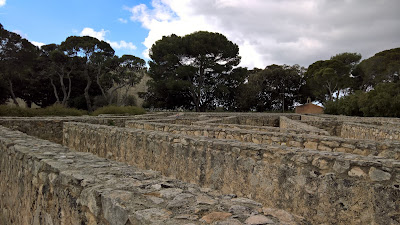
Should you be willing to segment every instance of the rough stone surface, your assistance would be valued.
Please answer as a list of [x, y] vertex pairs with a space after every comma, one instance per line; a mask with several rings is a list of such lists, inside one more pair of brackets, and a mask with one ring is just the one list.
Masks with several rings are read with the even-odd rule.
[[[86, 224], [200, 224], [206, 222], [201, 218], [213, 212], [233, 214], [212, 224], [243, 224], [250, 218], [267, 218], [277, 224], [306, 224], [308, 220], [313, 224], [399, 224], [400, 178], [399, 174], [400, 144], [395, 133], [400, 129], [400, 118], [360, 118], [320, 115], [229, 113], [175, 113], [171, 112], [131, 117], [25, 118], [0, 118], [0, 124], [46, 139], [59, 142], [62, 135], [68, 145], [80, 151], [89, 151], [107, 159], [89, 160], [81, 155], [94, 157], [88, 153], [61, 154], [53, 144], [31, 143], [29, 138], [15, 138], [7, 136], [6, 154], [1, 156], [0, 184], [2, 196], [0, 200], [0, 224], [13, 224], [18, 220], [23, 224], [75, 224], [80, 222]], [[363, 128], [354, 139], [345, 139], [343, 125]], [[124, 162], [150, 171], [130, 167], [112, 160]], [[25, 159], [27, 149], [37, 155]], [[374, 130], [371, 137], [363, 135], [367, 130]], [[20, 176], [26, 171], [32, 171], [32, 176]], [[14, 201], [25, 195], [23, 204]], [[27, 216], [15, 217], [15, 211]], [[72, 121], [90, 124], [67, 124]], [[8, 150], [23, 153], [14, 155]], [[134, 168], [134, 172], [129, 172], [127, 168]], [[170, 177], [164, 179], [160, 173]], [[31, 190], [30, 194], [20, 194]], [[90, 125], [103, 124], [108, 126]]]
[[[234, 212], [226, 212], [231, 208], [241, 202], [252, 211], [258, 211], [260, 203], [241, 197], [238, 202], [233, 194], [230, 199], [224, 195], [218, 194], [212, 189], [204, 189], [192, 184], [161, 176], [158, 171], [143, 170], [121, 163], [106, 159], [87, 153], [71, 151], [67, 148], [60, 145], [32, 137], [0, 126], [0, 224], [35, 224], [46, 225], [69, 224], [111, 224], [115, 225], [138, 224], [166, 224], [173, 225], [204, 224], [217, 222], [213, 224], [243, 224], [251, 215], [245, 217]], [[196, 201], [197, 197], [204, 201]], [[214, 204], [202, 204], [205, 202]], [[276, 224], [280, 223], [279, 219]]]
[[[391, 177], [396, 177], [399, 172], [400, 165], [393, 159], [376, 158], [339, 152], [318, 151], [277, 145], [258, 144], [233, 140], [212, 139], [199, 136], [191, 136], [147, 129], [142, 130], [81, 123], [65, 123], [64, 130], [67, 135], [64, 140], [66, 145], [78, 151], [88, 151], [107, 158], [106, 152], [111, 150], [114, 154], [110, 159], [126, 162], [142, 168], [156, 170], [167, 176], [172, 176], [184, 181], [196, 183], [203, 187], [209, 187], [219, 190], [223, 193], [233, 193], [239, 196], [246, 196], [260, 202], [266, 206], [277, 207], [304, 217], [316, 223], [328, 223], [359, 224], [380, 223], [393, 220], [389, 215], [400, 215], [397, 209], [400, 200], [392, 201], [399, 194], [398, 183], [395, 179], [385, 180], [385, 184], [370, 179], [368, 173], [370, 168], [374, 167], [381, 170], [390, 171]], [[240, 205], [256, 207], [249, 202], [241, 202], [238, 198], [232, 201]], [[337, 146], [328, 142], [328, 138], [322, 138], [328, 145]], [[246, 139], [247, 134], [243, 133], [242, 138]], [[359, 218], [359, 223], [353, 218]], [[361, 212], [364, 216], [360, 217]]]

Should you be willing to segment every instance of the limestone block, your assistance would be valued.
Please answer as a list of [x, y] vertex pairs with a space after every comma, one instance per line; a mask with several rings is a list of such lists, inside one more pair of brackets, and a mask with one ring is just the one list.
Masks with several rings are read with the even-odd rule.
[[368, 175], [359, 167], [353, 167], [348, 173], [349, 176], [356, 177], [365, 177]]
[[371, 167], [369, 171], [369, 176], [372, 181], [383, 181], [390, 180], [391, 176], [390, 173], [383, 171], [374, 167]]

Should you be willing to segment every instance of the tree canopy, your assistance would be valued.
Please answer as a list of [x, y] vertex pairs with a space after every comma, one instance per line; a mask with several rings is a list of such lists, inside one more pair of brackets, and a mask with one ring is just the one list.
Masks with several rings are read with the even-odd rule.
[[230, 41], [223, 34], [201, 31], [181, 37], [175, 35], [165, 36], [154, 44], [150, 50], [150, 67], [149, 72], [152, 79], [150, 86], [148, 98], [150, 104], [156, 107], [176, 107], [193, 108], [197, 111], [202, 111], [215, 108], [221, 100], [218, 97], [220, 88], [226, 88], [226, 90], [230, 90], [228, 86], [232, 83], [234, 67], [238, 65], [240, 61], [239, 50], [238, 46]]
[[324, 102], [327, 100], [333, 101], [335, 98], [339, 98], [340, 94], [345, 92], [349, 88], [353, 87], [354, 79], [352, 75], [353, 70], [361, 59], [361, 55], [356, 53], [342, 53], [332, 57], [328, 60], [324, 60], [318, 61], [310, 65], [305, 75], [307, 83], [307, 87], [313, 95], [314, 99]]

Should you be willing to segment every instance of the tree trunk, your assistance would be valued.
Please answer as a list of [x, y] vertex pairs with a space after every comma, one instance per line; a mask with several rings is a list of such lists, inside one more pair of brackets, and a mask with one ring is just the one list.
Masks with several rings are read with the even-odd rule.
[[51, 84], [52, 85], [54, 94], [56, 98], [56, 103], [60, 103], [60, 100], [58, 94], [57, 89], [54, 83], [52, 78], [50, 78]]
[[13, 89], [13, 85], [11, 80], [9, 79], [8, 78], [9, 86], [9, 90], [12, 97], [13, 101], [14, 104], [19, 107], [19, 105], [16, 99], [15, 93], [14, 93]]
[[91, 81], [90, 77], [88, 73], [88, 69], [86, 65], [86, 67], [84, 73], [87, 80], [87, 84], [84, 90], [84, 94], [87, 105], [87, 108], [89, 112], [92, 112], [93, 111], [90, 98], [89, 91], [90, 87], [92, 83], [92, 79]]
[[64, 83], [64, 69], [62, 69], [61, 72], [61, 74], [59, 74], [59, 78], [61, 87], [63, 93], [63, 97], [62, 104], [64, 107], [65, 100], [67, 95], [67, 91]]
[[100, 64], [97, 72], [96, 79], [97, 85], [98, 85], [105, 100], [108, 100], [108, 97], [105, 92], [103, 88], [100, 83], [101, 66]]
[[62, 103], [64, 107], [65, 106], [66, 107], [71, 94], [71, 90], [72, 84], [70, 74], [73, 71], [71, 70], [72, 71], [67, 74], [67, 78], [69, 83], [68, 84], [68, 92], [66, 98], [64, 98]]

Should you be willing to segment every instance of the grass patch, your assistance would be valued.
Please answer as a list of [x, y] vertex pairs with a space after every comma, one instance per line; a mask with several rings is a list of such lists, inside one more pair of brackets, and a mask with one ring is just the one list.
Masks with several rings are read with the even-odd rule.
[[13, 106], [4, 105], [0, 105], [0, 116], [7, 117], [25, 117], [46, 116], [78, 116], [87, 115], [87, 112], [83, 110], [79, 110], [74, 108], [67, 108], [60, 105], [55, 105], [44, 108], [34, 109], [28, 108], [24, 108]]
[[133, 106], [121, 106], [109, 105], [111, 106], [107, 106], [99, 108], [92, 113], [90, 114], [93, 116], [97, 116], [101, 114], [109, 114], [128, 115], [135, 115], [144, 114], [147, 112], [142, 108], [141, 108]]

